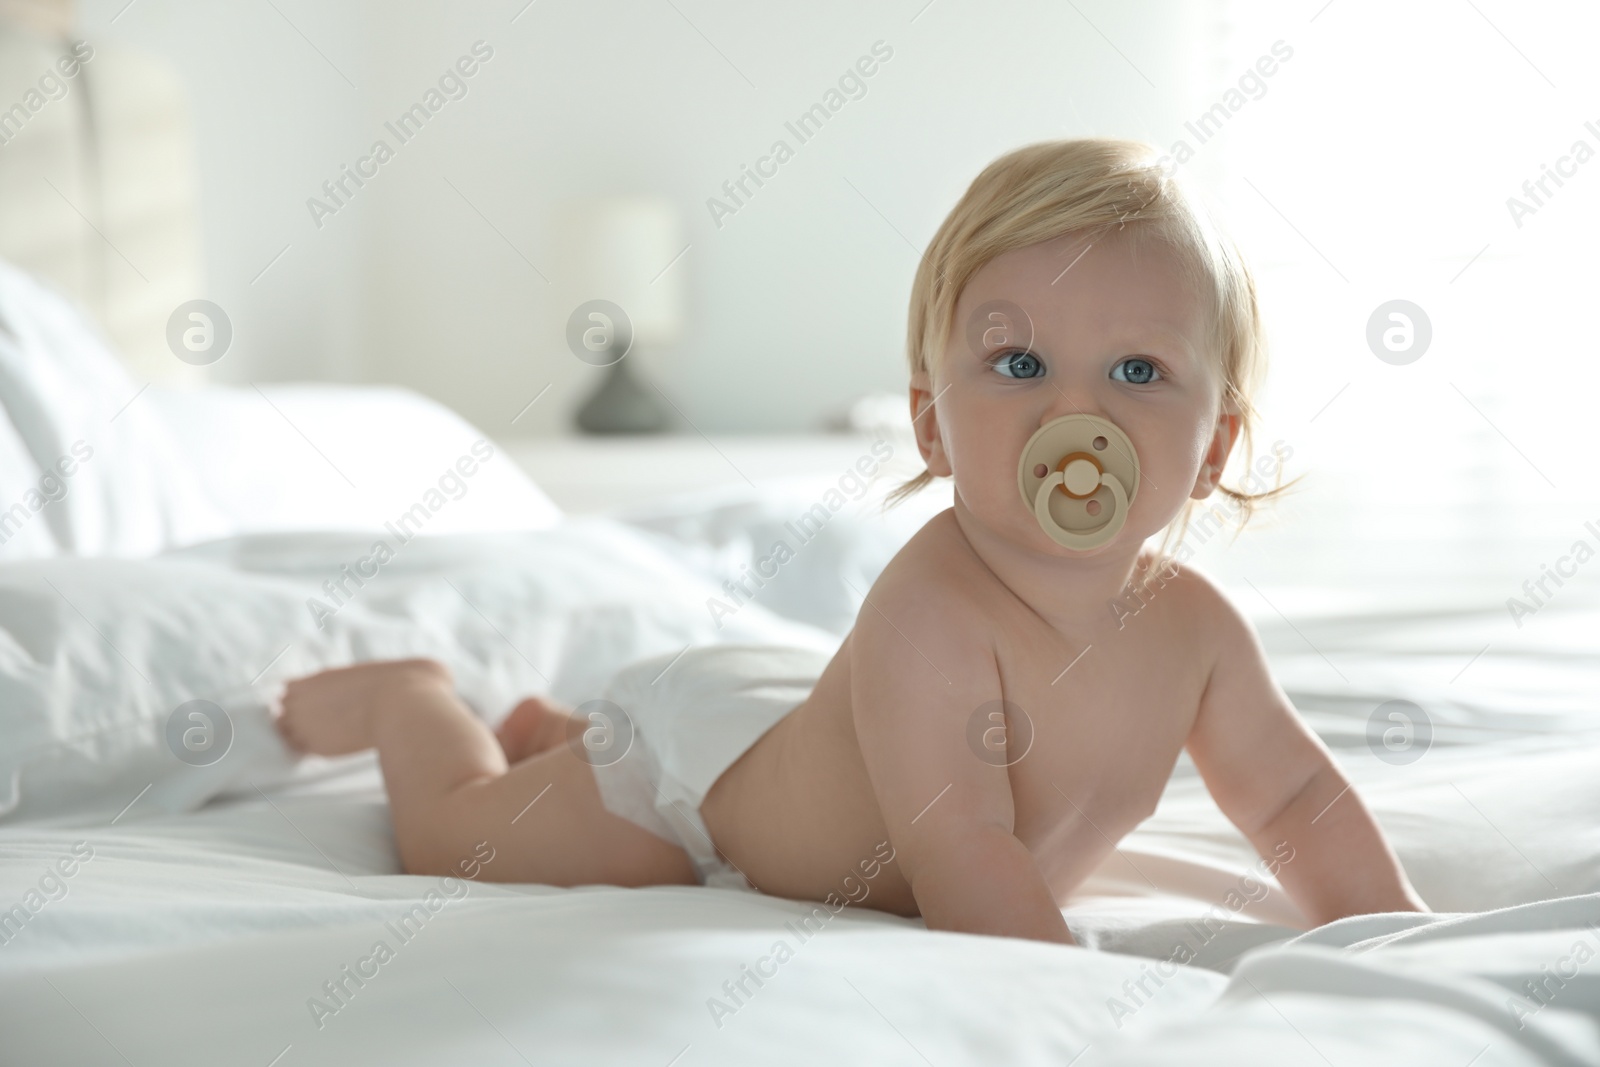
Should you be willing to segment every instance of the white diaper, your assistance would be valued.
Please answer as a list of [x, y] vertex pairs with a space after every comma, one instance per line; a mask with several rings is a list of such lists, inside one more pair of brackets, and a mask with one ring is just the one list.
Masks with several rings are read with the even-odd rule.
[[[609, 810], [686, 849], [704, 885], [754, 890], [744, 876], [717, 854], [698, 808], [721, 774], [773, 726], [810, 694], [831, 656], [816, 650], [781, 646], [715, 645], [689, 649], [676, 659], [669, 654], [632, 664], [616, 675], [602, 696], [627, 717], [614, 736], [618, 747], [608, 755], [596, 748], [588, 753], [603, 802]], [[599, 707], [600, 714], [616, 715], [614, 711]]]

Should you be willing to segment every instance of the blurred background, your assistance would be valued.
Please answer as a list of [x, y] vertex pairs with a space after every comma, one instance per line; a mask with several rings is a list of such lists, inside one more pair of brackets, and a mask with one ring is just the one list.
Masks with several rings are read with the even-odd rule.
[[[968, 4], [950, 0], [756, 6], [713, 0], [410, 2], [11, 0], [5, 14], [92, 42], [98, 65], [143, 61], [192, 123], [193, 164], [161, 178], [164, 190], [193, 182], [197, 278], [173, 283], [135, 225], [98, 235], [118, 248], [97, 283], [130, 358], [149, 358], [146, 375], [234, 382], [313, 380], [398, 383], [442, 401], [498, 439], [564, 438], [612, 369], [573, 355], [568, 329], [594, 271], [664, 296], [642, 320], [628, 364], [666, 396], [672, 430], [708, 438], [822, 433], [865, 397], [903, 406], [905, 306], [919, 253], [966, 185], [995, 156], [1030, 141], [1088, 135], [1132, 137], [1176, 153], [1255, 266], [1274, 348], [1259, 445], [1284, 442], [1304, 488], [1258, 526], [1310, 525], [1350, 547], [1338, 557], [1372, 583], [1403, 583], [1416, 572], [1491, 568], [1510, 586], [1569, 549], [1600, 509], [1590, 430], [1599, 377], [1593, 328], [1600, 124], [1594, 4], [1451, 0], [1396, 5], [1364, 0]], [[235, 336], [227, 359], [194, 372], [165, 357], [161, 332], [172, 305], [195, 295], [225, 308]], [[640, 207], [617, 252], [597, 265], [574, 252], [617, 204]], [[360, 185], [328, 192], [382, 140], [394, 149]], [[433, 91], [439, 104], [416, 129], [392, 125]], [[0, 183], [10, 163], [31, 127], [0, 149]], [[54, 210], [94, 218], [64, 189]], [[827, 119], [796, 133], [797, 120], [821, 103]], [[1308, 562], [1279, 552], [1285, 574]], [[781, 139], [793, 152], [763, 164]]]

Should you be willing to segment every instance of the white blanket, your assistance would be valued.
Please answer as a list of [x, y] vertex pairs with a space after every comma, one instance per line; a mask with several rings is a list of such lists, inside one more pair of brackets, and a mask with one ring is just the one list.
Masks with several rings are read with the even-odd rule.
[[[110, 818], [140, 794], [141, 811], [189, 811], [221, 793], [279, 782], [292, 772], [271, 727], [268, 707], [281, 680], [361, 660], [431, 655], [451, 663], [464, 699], [494, 722], [520, 697], [540, 692], [574, 704], [594, 698], [614, 671], [631, 660], [713, 641], [762, 641], [830, 648], [832, 637], [751, 605], [718, 627], [703, 607], [720, 589], [678, 566], [651, 541], [615, 523], [589, 520], [538, 532], [412, 538], [404, 543], [387, 529], [370, 535], [266, 535], [215, 542], [146, 561], [62, 557], [0, 568], [0, 737], [0, 817], [15, 821], [82, 816]], [[226, 757], [202, 766], [175, 759], [166, 734], [180, 707], [197, 699], [220, 706], [235, 736]]]

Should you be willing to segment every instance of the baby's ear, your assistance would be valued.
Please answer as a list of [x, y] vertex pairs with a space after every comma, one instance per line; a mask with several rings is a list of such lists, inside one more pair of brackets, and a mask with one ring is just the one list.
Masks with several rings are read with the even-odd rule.
[[913, 430], [918, 447], [929, 473], [935, 476], [948, 476], [953, 472], [944, 451], [939, 425], [931, 376], [925, 371], [912, 373], [909, 390], [909, 399]]
[[1220, 482], [1223, 471], [1242, 427], [1242, 415], [1225, 401], [1222, 409], [1218, 415], [1213, 433], [1190, 496], [1195, 499], [1204, 499], [1210, 496]]

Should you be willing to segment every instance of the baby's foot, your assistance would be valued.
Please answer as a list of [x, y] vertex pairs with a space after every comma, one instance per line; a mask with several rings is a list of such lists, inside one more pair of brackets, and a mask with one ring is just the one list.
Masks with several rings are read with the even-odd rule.
[[508, 715], [496, 730], [496, 737], [505, 753], [508, 762], [514, 764], [555, 747], [565, 739], [570, 717], [569, 709], [540, 697], [530, 697], [518, 704]]
[[298, 751], [335, 757], [361, 751], [373, 746], [372, 711], [401, 688], [423, 686], [452, 686], [450, 671], [442, 664], [426, 658], [365, 663], [326, 671], [286, 683], [277, 726], [289, 745]]

